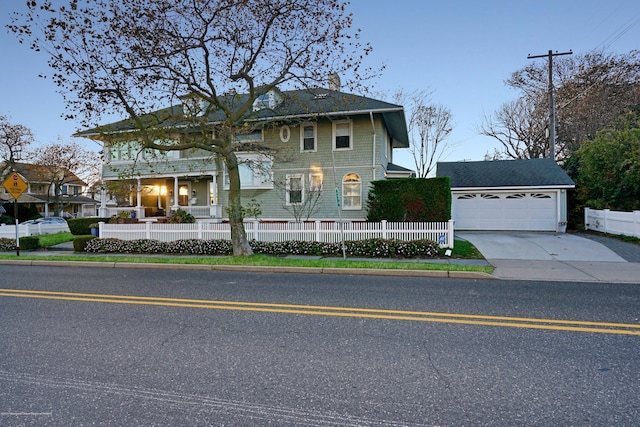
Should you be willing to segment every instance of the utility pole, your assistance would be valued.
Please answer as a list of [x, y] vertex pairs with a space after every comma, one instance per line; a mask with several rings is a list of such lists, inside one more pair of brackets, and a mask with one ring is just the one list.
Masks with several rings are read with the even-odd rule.
[[555, 112], [553, 88], [552, 71], [552, 60], [553, 56], [568, 55], [572, 54], [572, 51], [557, 53], [559, 52], [554, 53], [550, 49], [546, 55], [528, 55], [527, 59], [541, 58], [548, 57], [548, 80], [549, 102], [549, 144], [550, 148], [549, 153], [549, 157], [555, 160], [555, 144], [556, 140], [555, 131]]

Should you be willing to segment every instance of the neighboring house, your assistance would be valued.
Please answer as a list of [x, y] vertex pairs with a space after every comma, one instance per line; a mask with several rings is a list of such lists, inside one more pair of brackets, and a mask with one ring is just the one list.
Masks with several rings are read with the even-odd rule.
[[452, 215], [456, 230], [516, 230], [539, 231], [565, 231], [567, 217], [567, 202], [566, 191], [575, 187], [574, 183], [562, 168], [551, 159], [525, 159], [519, 160], [481, 161], [475, 162], [438, 162], [437, 167], [437, 177], [447, 176], [451, 178], [452, 204]]
[[[18, 204], [34, 204], [41, 216], [55, 216], [55, 189], [48, 176], [48, 171], [42, 166], [24, 163], [14, 163], [12, 167], [22, 178], [27, 184], [27, 189], [17, 200]], [[73, 173], [67, 171], [64, 184], [59, 188], [60, 194], [59, 201], [62, 207], [62, 216], [69, 217], [96, 216], [97, 201], [83, 195], [83, 191], [87, 184]], [[0, 185], [0, 203], [6, 203], [13, 202], [13, 197]], [[0, 171], [9, 171], [9, 165], [5, 162], [0, 162]]]
[[[371, 181], [395, 177], [409, 177], [413, 172], [393, 164], [393, 148], [408, 148], [409, 143], [404, 110], [402, 106], [334, 90], [317, 88], [312, 90], [272, 91], [255, 100], [251, 114], [245, 121], [250, 132], [237, 136], [236, 154], [240, 162], [242, 202], [245, 206], [253, 201], [259, 205], [262, 220], [293, 220], [297, 213], [300, 219], [321, 219], [332, 220], [338, 218], [337, 195], [340, 200], [341, 217], [359, 221], [366, 218], [366, 202]], [[121, 211], [125, 205], [139, 217], [163, 216], [180, 208], [189, 212], [201, 221], [217, 221], [226, 219], [228, 178], [223, 161], [204, 150], [157, 152], [141, 149], [135, 138], [135, 129], [127, 120], [81, 132], [77, 135], [104, 142], [103, 187], [113, 189], [115, 183], [121, 183], [119, 191], [130, 189], [124, 198], [118, 197]], [[186, 100], [184, 104], [161, 110], [155, 115], [173, 118], [172, 125], [164, 125], [170, 140], [190, 138], [181, 122], [184, 118], [203, 110], [197, 104]], [[223, 117], [215, 110], [205, 119], [212, 132]], [[101, 207], [102, 215], [117, 212], [105, 205]], [[232, 95], [242, 104], [243, 95]]]

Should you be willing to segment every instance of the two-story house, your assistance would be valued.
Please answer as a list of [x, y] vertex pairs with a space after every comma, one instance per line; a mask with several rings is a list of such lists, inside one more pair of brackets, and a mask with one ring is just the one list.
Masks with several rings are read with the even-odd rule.
[[[26, 205], [33, 204], [41, 216], [46, 217], [56, 215], [56, 201], [59, 205], [60, 210], [59, 214], [66, 217], [95, 216], [97, 201], [82, 194], [87, 185], [84, 181], [68, 170], [64, 170], [64, 178], [55, 180], [58, 188], [52, 181], [51, 172], [43, 166], [25, 163], [14, 163], [10, 165], [6, 162], [0, 162], [0, 171], [9, 172], [14, 169], [27, 184], [27, 189], [17, 200], [18, 204]], [[4, 188], [0, 186], [0, 203], [8, 203], [13, 201], [13, 197]], [[56, 198], [56, 191], [59, 193]], [[7, 209], [8, 213], [12, 211]]]
[[[246, 118], [250, 131], [236, 136], [236, 154], [240, 162], [240, 174], [243, 205], [250, 203], [260, 206], [262, 220], [337, 219], [339, 214], [346, 219], [361, 220], [366, 218], [366, 202], [371, 181], [394, 177], [410, 176], [412, 171], [393, 164], [393, 149], [409, 147], [404, 107], [374, 99], [322, 88], [287, 91], [271, 91], [254, 101], [252, 114]], [[179, 208], [188, 211], [199, 220], [221, 220], [226, 218], [228, 176], [223, 162], [204, 150], [157, 152], [142, 149], [134, 137], [136, 129], [126, 120], [76, 134], [104, 143], [103, 187], [128, 193], [117, 208], [102, 207], [101, 217], [127, 209], [142, 217], [163, 216]], [[197, 110], [192, 103], [186, 102], [157, 113], [169, 117], [185, 117]], [[206, 119], [213, 130], [223, 117], [214, 110]], [[171, 124], [175, 131], [171, 138], [187, 138], [179, 122]]]

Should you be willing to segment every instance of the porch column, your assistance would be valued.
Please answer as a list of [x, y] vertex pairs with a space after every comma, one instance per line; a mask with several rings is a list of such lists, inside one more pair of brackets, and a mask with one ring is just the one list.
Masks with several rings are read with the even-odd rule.
[[106, 203], [106, 190], [104, 181], [102, 181], [100, 189], [100, 206], [98, 214], [98, 216], [103, 217], [103, 218], [107, 216]]
[[141, 185], [141, 179], [137, 177], [136, 198], [137, 199], [136, 206], [136, 214], [137, 218], [143, 218], [144, 216], [144, 210], [141, 204], [141, 198], [142, 194]]
[[216, 219], [220, 219], [220, 215], [218, 211], [219, 205], [219, 198], [217, 182], [217, 178], [218, 174], [216, 173], [212, 174], [212, 182], [208, 185], [212, 186], [208, 190], [209, 192], [208, 197], [208, 201], [210, 217]]
[[137, 194], [136, 195], [137, 200], [136, 204], [136, 208], [140, 208], [141, 206], [141, 181], [139, 177], [137, 180], [137, 185], [136, 190]]
[[173, 194], [174, 194], [173, 199], [173, 205], [171, 206], [171, 210], [177, 210], [179, 206], [178, 204], [179, 190], [178, 180], [178, 176], [173, 176], [174, 181], [174, 185]]

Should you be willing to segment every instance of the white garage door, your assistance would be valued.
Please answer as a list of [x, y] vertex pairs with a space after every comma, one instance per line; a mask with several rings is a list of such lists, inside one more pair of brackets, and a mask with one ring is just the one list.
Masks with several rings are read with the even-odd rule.
[[557, 194], [553, 192], [538, 192], [504, 193], [494, 192], [470, 193], [453, 193], [452, 198], [452, 213], [456, 230], [518, 230], [541, 231], [555, 231], [557, 220]]

